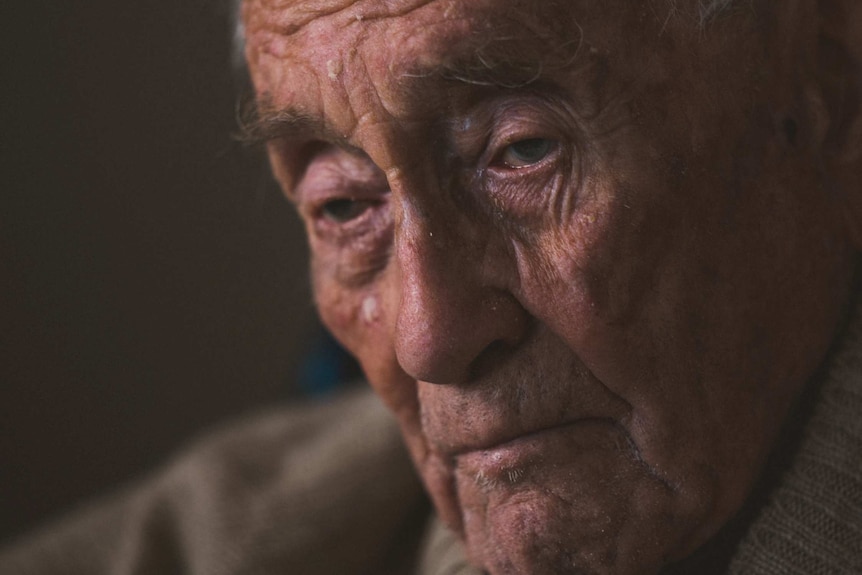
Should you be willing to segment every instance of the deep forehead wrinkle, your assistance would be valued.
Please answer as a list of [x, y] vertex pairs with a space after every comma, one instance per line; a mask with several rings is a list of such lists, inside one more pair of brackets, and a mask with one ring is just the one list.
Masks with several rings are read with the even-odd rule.
[[[518, 86], [530, 83], [546, 72], [551, 73], [570, 66], [577, 58], [583, 45], [583, 31], [573, 15], [553, 15], [554, 0], [545, 0], [540, 8], [528, 3], [500, 0], [481, 8], [479, 2], [463, 11], [453, 8], [462, 5], [452, 2], [446, 10], [444, 21], [430, 23], [429, 28], [442, 28], [444, 32], [437, 37], [441, 45], [436, 58], [417, 58], [403, 62], [397, 71], [403, 76], [438, 76], [471, 84], [505, 87]], [[447, 27], [458, 31], [452, 35], [444, 33]]]
[[[554, 76], [564, 71], [569, 72], [590, 62], [589, 50], [584, 50], [583, 31], [574, 18], [550, 18], [545, 10], [554, 5], [555, 0], [549, 0], [541, 7], [503, 0], [493, 5], [506, 10], [481, 10], [482, 0], [472, 3], [465, 11], [465, 4], [456, 0], [377, 0], [369, 5], [376, 8], [375, 14], [400, 15], [434, 3], [433, 11], [420, 16], [412, 25], [430, 36], [430, 41], [411, 45], [410, 27], [401, 28], [395, 36], [388, 34], [385, 21], [363, 20], [352, 24], [372, 26], [374, 30], [364, 37], [390, 38], [384, 52], [377, 50], [375, 54], [383, 59], [375, 69], [389, 70], [387, 76], [378, 76], [372, 83], [384, 78], [395, 88], [388, 91], [392, 97], [387, 108], [393, 118], [414, 124], [418, 121], [438, 124], [458, 109], [458, 102], [474, 101], [484, 94], [554, 83]], [[276, 139], [321, 139], [349, 148], [346, 136], [332, 129], [325, 118], [318, 118], [287, 100], [276, 106], [266, 103], [276, 95], [263, 92], [254, 115], [245, 124], [245, 139], [255, 142]], [[305, 6], [316, 3], [269, 0], [246, 0], [246, 5]], [[367, 3], [330, 0], [322, 4], [331, 7], [358, 7]], [[340, 34], [340, 25], [329, 33]], [[362, 65], [354, 69], [362, 76]], [[311, 54], [318, 49], [308, 46]]]
[[[564, 9], [566, 3], [555, 0], [532, 3], [513, 0], [245, 0], [243, 16], [247, 33], [258, 38], [250, 43], [268, 45], [278, 37], [284, 40], [313, 23], [328, 21], [326, 35], [333, 41], [347, 27], [364, 26], [369, 30], [358, 37], [388, 37], [394, 48], [399, 46], [409, 54], [411, 45], [421, 46], [425, 41], [413, 42], [416, 37], [431, 37], [432, 50], [422, 47], [424, 57], [415, 60], [431, 60], [437, 43], [442, 56], [451, 48], [463, 54], [470, 52], [476, 63], [467, 67], [469, 73], [462, 73], [463, 64], [453, 66], [454, 75], [470, 78], [479, 70], [492, 71], [502, 62], [534, 67], [537, 62], [548, 63], [572, 60], [582, 42], [583, 32], [572, 13]], [[411, 25], [397, 25], [393, 36], [387, 23], [412, 19]], [[407, 70], [421, 75], [422, 70]]]
[[243, 17], [248, 27], [268, 30], [284, 36], [290, 36], [304, 28], [312, 22], [319, 19], [343, 14], [347, 21], [352, 20], [358, 22], [404, 16], [437, 0], [243, 0]]
[[[432, 67], [416, 67], [402, 75], [400, 84], [404, 101], [418, 112], [420, 108], [425, 108], [423, 115], [439, 115], [428, 119], [435, 123], [446, 122], [442, 115], [454, 111], [441, 109], [427, 110], [428, 106], [443, 104], [443, 99], [427, 97], [435, 90], [447, 90], [450, 96], [457, 93], [460, 100], [469, 101], [507, 91], [517, 92], [544, 85], [546, 88], [553, 83], [543, 82], [545, 76], [560, 71], [560, 67], [575, 67], [581, 44], [571, 45], [567, 55], [551, 54], [546, 59], [532, 62], [519, 62], [508, 59], [511, 49], [500, 42], [488, 43], [483, 50], [470, 49], [465, 57], [455, 57]], [[274, 140], [322, 140], [346, 149], [357, 149], [346, 136], [335, 130], [322, 118], [291, 108], [278, 108], [265, 96], [245, 113], [242, 119], [242, 140], [253, 145]], [[578, 67], [586, 70], [588, 66], [579, 62]]]

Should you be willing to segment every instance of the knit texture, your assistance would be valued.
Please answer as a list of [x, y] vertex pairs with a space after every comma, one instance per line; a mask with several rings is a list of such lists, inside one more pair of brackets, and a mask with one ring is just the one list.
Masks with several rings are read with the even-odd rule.
[[121, 494], [86, 507], [74, 515], [24, 539], [0, 553], [0, 575], [400, 575], [411, 571], [429, 509], [392, 417], [370, 391], [361, 391], [328, 403], [277, 409], [199, 440], [158, 474]]
[[862, 574], [862, 319], [858, 310], [831, 362], [824, 380], [820, 385], [815, 405], [791, 464], [748, 531], [731, 565], [730, 573], [734, 575], [803, 575]]

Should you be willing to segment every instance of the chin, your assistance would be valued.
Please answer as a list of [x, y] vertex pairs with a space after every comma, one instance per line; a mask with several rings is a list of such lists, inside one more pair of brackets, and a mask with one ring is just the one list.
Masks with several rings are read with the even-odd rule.
[[452, 506], [458, 507], [460, 527], [472, 562], [492, 575], [534, 575], [594, 573], [643, 575], [658, 572], [663, 566], [688, 554], [689, 534], [698, 530], [710, 506], [691, 504], [687, 495], [660, 479], [639, 457], [622, 428], [600, 420], [551, 431], [487, 450], [456, 456], [452, 471]]

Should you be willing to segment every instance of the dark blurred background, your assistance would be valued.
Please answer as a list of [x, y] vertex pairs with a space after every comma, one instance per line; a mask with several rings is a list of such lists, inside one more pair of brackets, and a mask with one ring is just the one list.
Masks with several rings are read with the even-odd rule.
[[0, 94], [2, 185], [0, 192], [0, 541], [157, 465], [189, 436], [228, 417], [293, 397], [300, 363], [317, 331], [307, 282], [304, 241], [298, 221], [271, 182], [259, 152], [234, 143], [237, 82], [230, 72], [230, 9], [213, 0], [126, 1], [120, 0], [4, 2], [0, 10], [3, 82]]

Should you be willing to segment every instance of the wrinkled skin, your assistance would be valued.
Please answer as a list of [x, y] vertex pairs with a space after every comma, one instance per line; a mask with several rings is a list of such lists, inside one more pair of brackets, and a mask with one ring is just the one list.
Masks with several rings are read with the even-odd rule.
[[821, 153], [829, 127], [828, 105], [808, 54], [816, 42], [811, 2], [786, 2], [786, 13], [765, 26], [751, 10], [699, 27], [687, 2], [574, 1], [561, 3], [508, 0], [247, 0], [244, 8], [250, 68], [261, 109], [260, 134], [267, 139], [274, 173], [308, 225], [316, 302], [324, 322], [359, 360], [370, 382], [397, 416], [413, 458], [442, 518], [464, 537], [471, 560], [491, 573], [651, 573], [696, 551], [742, 506], [799, 391], [825, 355], [849, 299], [854, 254], [837, 196], [824, 192]]

